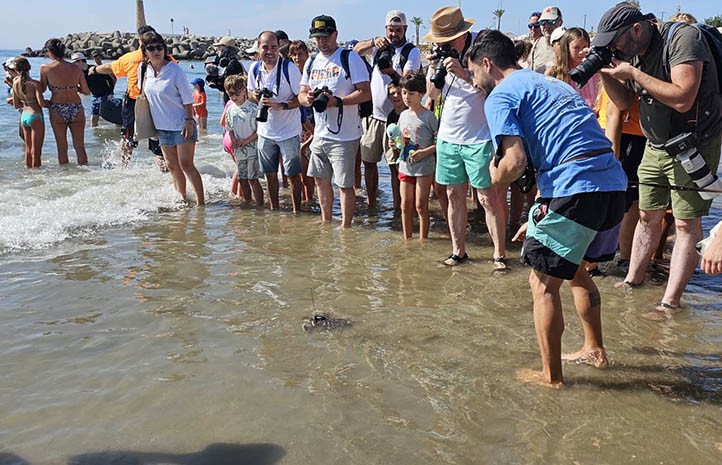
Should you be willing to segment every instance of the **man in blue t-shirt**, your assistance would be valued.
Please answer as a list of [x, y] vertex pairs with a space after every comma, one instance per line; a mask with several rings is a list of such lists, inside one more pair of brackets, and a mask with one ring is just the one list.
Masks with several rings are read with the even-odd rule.
[[[540, 196], [531, 210], [522, 257], [533, 269], [530, 280], [534, 304], [534, 320], [543, 362], [543, 373], [530, 372], [522, 376], [527, 379], [538, 379], [556, 386], [563, 383], [562, 358], [605, 368], [608, 364], [602, 338], [600, 313], [601, 301], [599, 291], [584, 267], [584, 261], [598, 262], [612, 259], [617, 245], [619, 227], [624, 211], [624, 195], [627, 185], [627, 179], [593, 113], [576, 91], [564, 82], [519, 68], [513, 42], [499, 31], [488, 30], [481, 33], [467, 55], [474, 85], [487, 94], [485, 109], [496, 154], [491, 173], [494, 184], [508, 184], [521, 176], [529, 164], [537, 174]], [[559, 289], [564, 280], [569, 280], [576, 308], [584, 329], [584, 345], [580, 351], [561, 357], [561, 338], [564, 327]]]

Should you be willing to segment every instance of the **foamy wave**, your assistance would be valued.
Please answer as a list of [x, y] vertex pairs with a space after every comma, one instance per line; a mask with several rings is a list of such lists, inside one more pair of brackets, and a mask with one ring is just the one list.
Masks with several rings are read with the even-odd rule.
[[[135, 159], [129, 167], [118, 167], [106, 155], [102, 167], [49, 167], [38, 170], [27, 171], [12, 183], [3, 187], [3, 201], [0, 205], [0, 254], [24, 250], [44, 248], [72, 238], [90, 237], [107, 228], [147, 221], [157, 212], [183, 208], [180, 198], [173, 188], [169, 174], [160, 172], [147, 157]], [[202, 163], [197, 163], [203, 179], [208, 201], [218, 201], [225, 198], [229, 183], [228, 170]], [[189, 199], [193, 199], [192, 188], [188, 184]]]

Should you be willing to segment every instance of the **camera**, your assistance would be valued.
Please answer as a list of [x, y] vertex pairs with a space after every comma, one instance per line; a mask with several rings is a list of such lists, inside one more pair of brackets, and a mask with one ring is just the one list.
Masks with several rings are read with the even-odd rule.
[[327, 107], [329, 99], [326, 93], [332, 93], [326, 85], [321, 88], [317, 88], [313, 90], [313, 97], [314, 99], [312, 105], [316, 112], [321, 113], [325, 111]]
[[393, 63], [393, 58], [395, 54], [395, 49], [393, 45], [389, 44], [388, 43], [387, 47], [379, 51], [377, 55], [376, 64], [380, 70], [391, 68]]
[[531, 164], [532, 163], [527, 163], [524, 173], [513, 183], [520, 189], [521, 193], [525, 194], [529, 192], [533, 189], [536, 184], [536, 178], [534, 169]]
[[592, 47], [583, 61], [575, 68], [569, 71], [569, 77], [578, 84], [580, 88], [584, 86], [594, 74], [598, 72], [603, 67], [612, 63], [613, 53], [608, 47]]
[[[268, 118], [269, 107], [265, 105], [259, 105], [257, 110], [256, 119], [257, 122], [267, 122]], [[257, 90], [257, 95], [260, 102], [260, 98], [269, 98], [273, 97], [274, 93], [265, 87]]]
[[443, 89], [447, 72], [443, 62], [447, 58], [454, 58], [459, 59], [459, 53], [448, 44], [445, 44], [438, 47], [434, 50], [433, 54], [429, 56], [429, 60], [436, 60], [434, 67], [434, 72], [430, 79], [430, 80], [437, 89]]
[[[698, 188], [703, 189], [709, 188], [711, 189], [722, 190], [722, 182], [715, 174], [711, 173], [705, 161], [697, 149], [695, 137], [692, 133], [682, 133], [666, 142], [663, 147], [665, 151], [679, 162], [685, 171], [691, 178]], [[721, 194], [717, 192], [701, 192], [700, 190], [699, 194], [702, 199], [706, 200], [710, 200]]]

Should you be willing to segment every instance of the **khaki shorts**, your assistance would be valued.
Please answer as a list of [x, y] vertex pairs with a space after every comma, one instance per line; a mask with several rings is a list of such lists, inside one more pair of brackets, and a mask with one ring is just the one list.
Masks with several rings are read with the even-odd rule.
[[307, 175], [311, 177], [323, 179], [331, 179], [339, 188], [350, 188], [354, 187], [355, 177], [355, 165], [356, 155], [359, 145], [359, 140], [345, 141], [333, 141], [320, 138], [314, 138], [310, 146], [311, 154]]
[[369, 163], [378, 163], [384, 154], [385, 150], [384, 143], [385, 137], [386, 123], [372, 117], [362, 118], [363, 135], [360, 140], [360, 145], [362, 161]]
[[[666, 210], [671, 202], [674, 218], [689, 219], [699, 218], [708, 214], [713, 200], [703, 200], [698, 193], [693, 191], [670, 190], [666, 187], [657, 187], [644, 185], [643, 183], [659, 184], [665, 186], [672, 185], [690, 187], [697, 187], [678, 161], [677, 163], [666, 151], [647, 145], [641, 162], [638, 169], [639, 187], [639, 210]], [[722, 137], [716, 136], [699, 145], [698, 149], [711, 172], [717, 173], [719, 163]]]

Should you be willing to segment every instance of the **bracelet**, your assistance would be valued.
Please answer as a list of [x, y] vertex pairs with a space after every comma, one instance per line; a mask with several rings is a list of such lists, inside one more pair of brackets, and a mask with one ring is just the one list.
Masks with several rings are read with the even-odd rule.
[[287, 102], [281, 102], [281, 106], [283, 110], [288, 110], [289, 108], [289, 106]]

